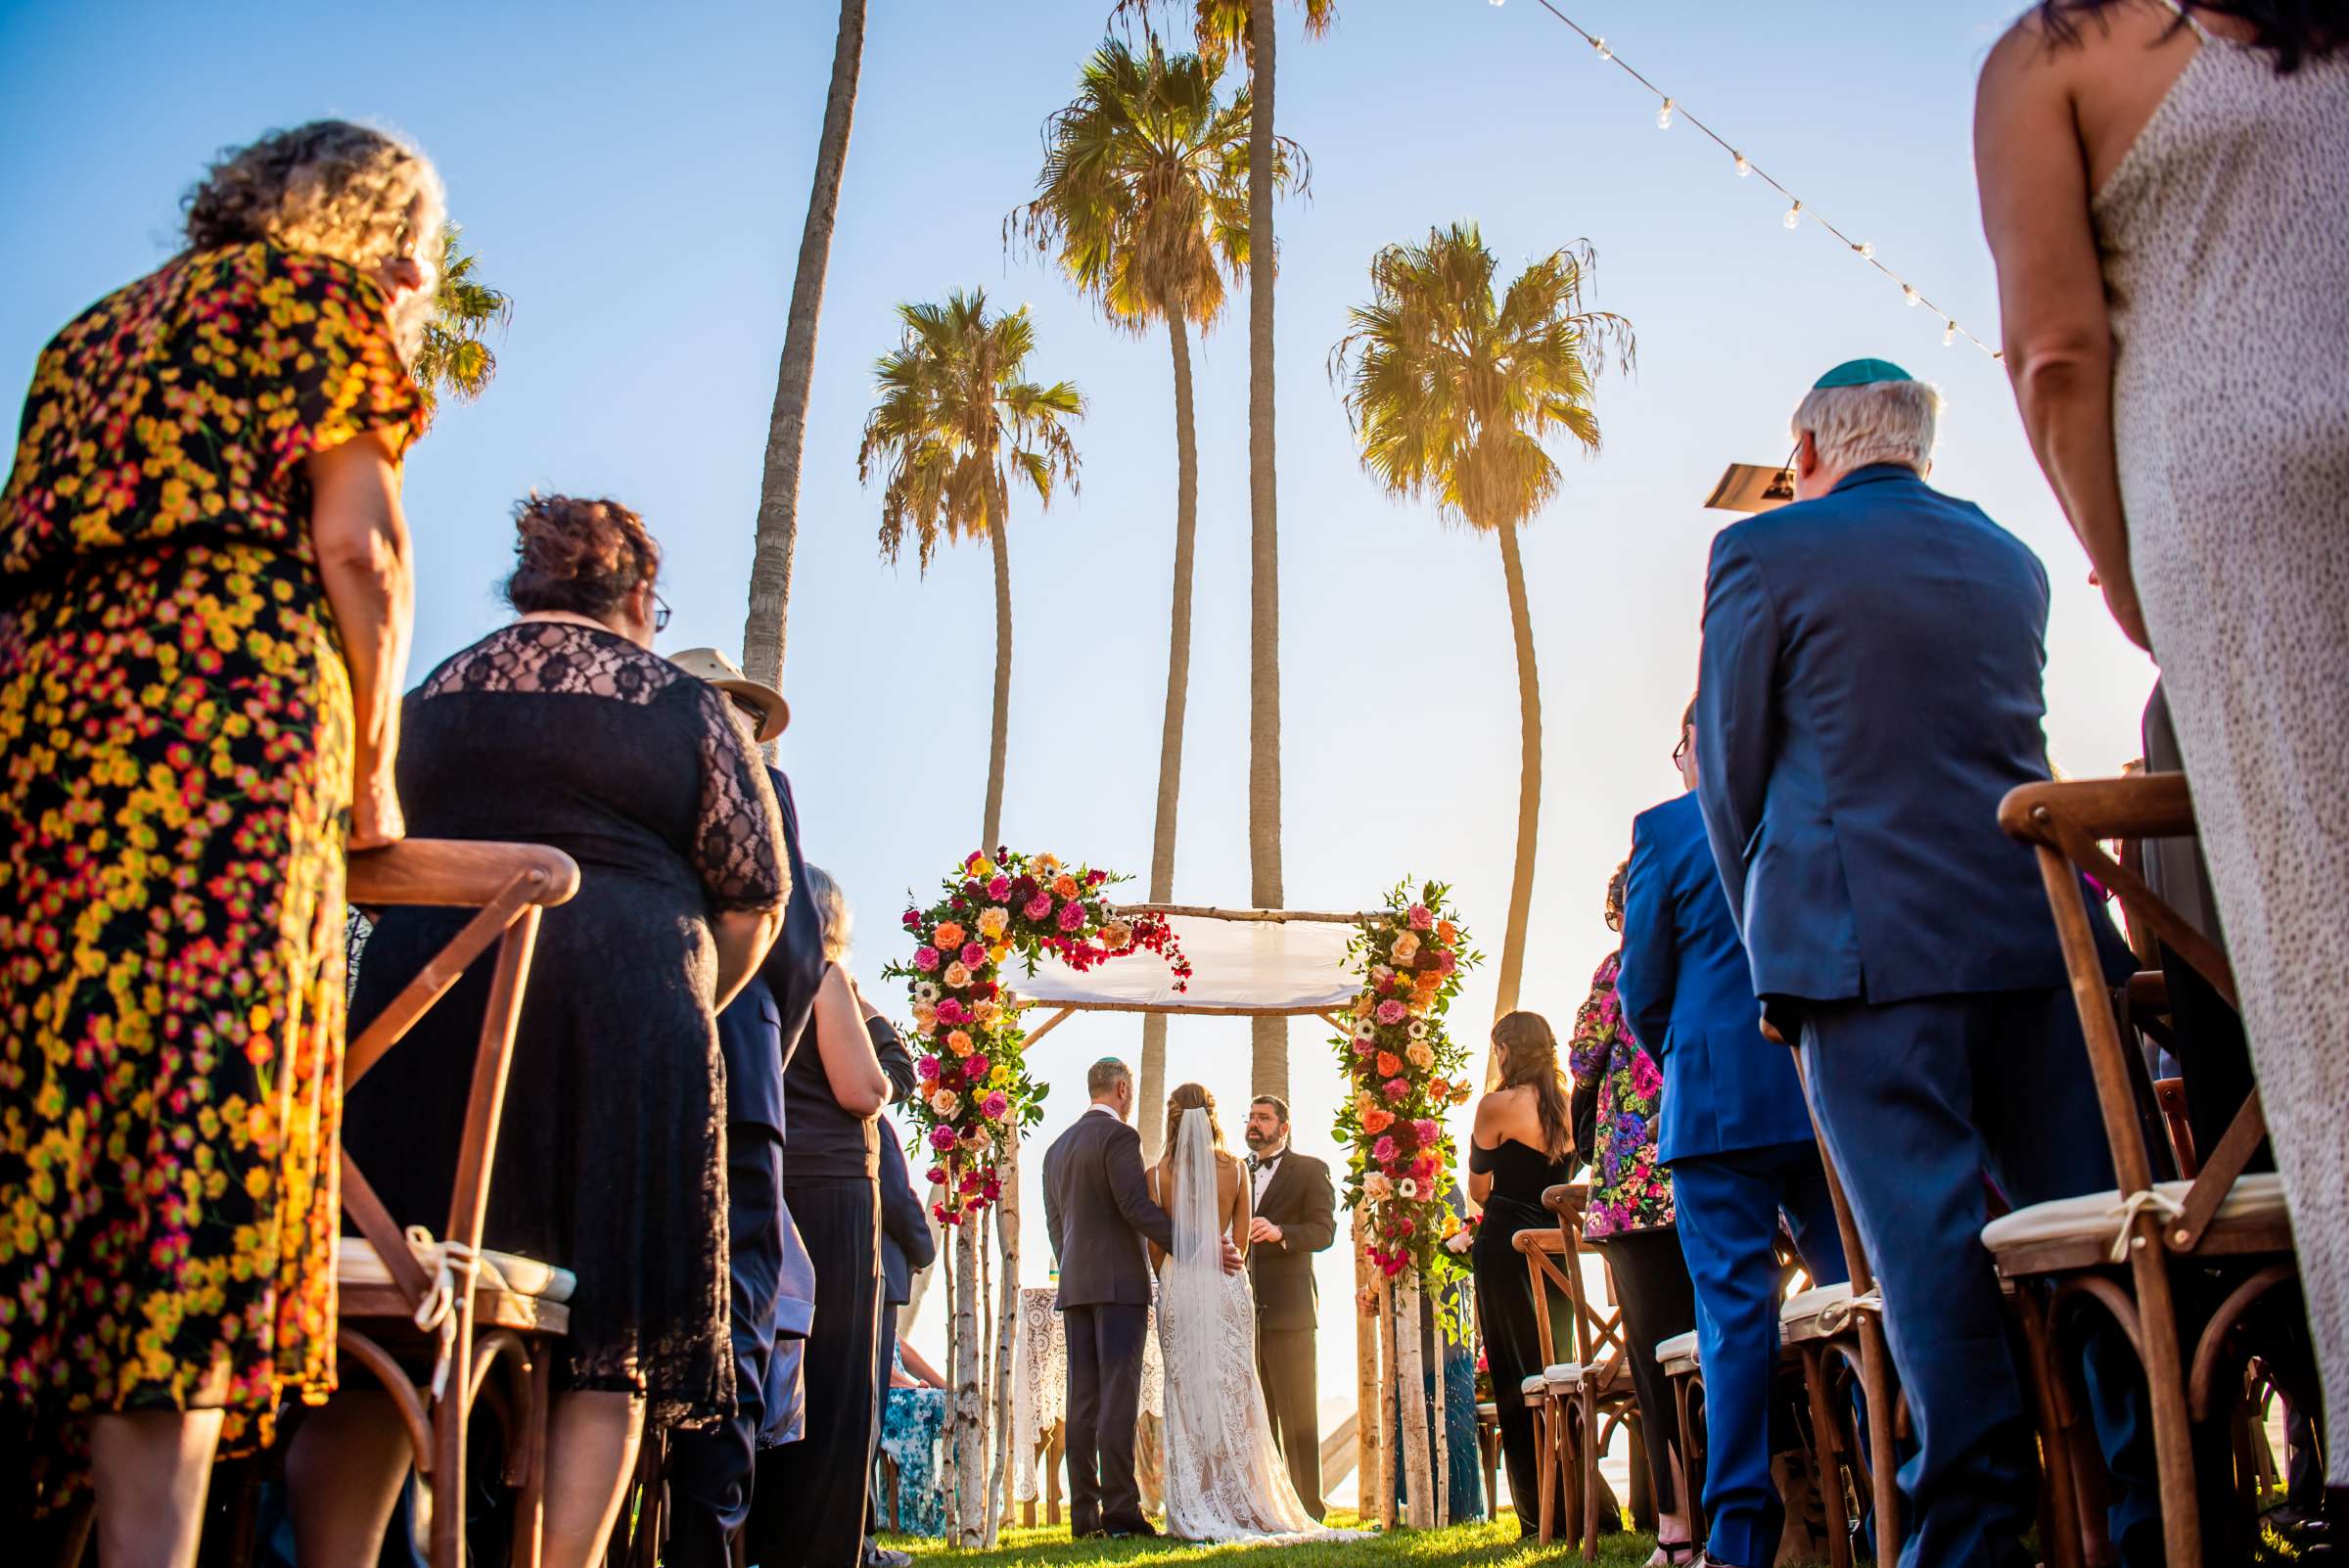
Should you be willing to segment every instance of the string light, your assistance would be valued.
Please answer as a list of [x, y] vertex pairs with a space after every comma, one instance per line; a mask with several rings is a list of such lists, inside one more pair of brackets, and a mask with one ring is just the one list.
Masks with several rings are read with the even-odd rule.
[[[1659, 102], [1656, 122], [1660, 129], [1671, 129], [1677, 114], [1700, 134], [1730, 155], [1738, 177], [1758, 175], [1779, 196], [1790, 203], [1782, 218], [1783, 227], [1791, 231], [1799, 228], [1807, 207], [1792, 192], [1724, 138], [1626, 62], [1617, 57], [1604, 37], [1591, 33], [1566, 14], [1551, 0], [1535, 1], [1590, 46], [1598, 58], [1622, 69]], [[1872, 243], [1855, 240], [1825, 218], [1812, 212], [1819, 227], [1902, 289], [1905, 300], [1911, 306], [1932, 304], [1915, 287], [1877, 259]], [[1956, 318], [1936, 308], [1933, 313], [1945, 323], [1944, 346], [1954, 346], [1959, 334], [1993, 360], [2004, 358], [2002, 351], [1959, 324]]]

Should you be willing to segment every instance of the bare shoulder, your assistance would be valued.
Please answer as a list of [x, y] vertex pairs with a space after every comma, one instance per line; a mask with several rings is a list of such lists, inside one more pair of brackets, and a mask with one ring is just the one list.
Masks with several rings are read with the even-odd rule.
[[1497, 1142], [1518, 1118], [1520, 1103], [1526, 1099], [1529, 1091], [1524, 1085], [1494, 1090], [1484, 1095], [1477, 1103], [1474, 1121], [1474, 1131], [1479, 1140], [1489, 1145]]

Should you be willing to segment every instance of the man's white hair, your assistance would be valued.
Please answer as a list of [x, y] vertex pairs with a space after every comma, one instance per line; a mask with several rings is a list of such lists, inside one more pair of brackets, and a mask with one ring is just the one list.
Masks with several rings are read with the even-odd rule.
[[1806, 432], [1812, 436], [1819, 462], [1830, 471], [1845, 473], [1869, 464], [1898, 463], [1922, 471], [1929, 465], [1937, 438], [1937, 422], [1946, 401], [1938, 390], [1924, 381], [1899, 381], [1811, 390], [1793, 415], [1789, 436], [1798, 440]]

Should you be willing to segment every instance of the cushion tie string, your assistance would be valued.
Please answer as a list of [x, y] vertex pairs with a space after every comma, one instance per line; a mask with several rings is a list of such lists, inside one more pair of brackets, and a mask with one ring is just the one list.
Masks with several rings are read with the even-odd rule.
[[2118, 1225], [2109, 1254], [2111, 1263], [2120, 1264], [2126, 1261], [2130, 1250], [2132, 1228], [2136, 1218], [2146, 1212], [2159, 1213], [2166, 1221], [2182, 1218], [2185, 1212], [2184, 1206], [2174, 1198], [2157, 1190], [2149, 1188], [2131, 1193], [2112, 1213], [2118, 1215]]
[[1836, 1334], [1863, 1313], [1882, 1313], [1883, 1301], [1880, 1286], [1871, 1286], [1868, 1290], [1827, 1304], [1819, 1313], [1819, 1326], [1828, 1335]]
[[[438, 1334], [438, 1351], [431, 1387], [434, 1400], [443, 1398], [452, 1363], [458, 1321], [457, 1303], [471, 1296], [483, 1261], [478, 1248], [456, 1240], [437, 1241], [426, 1227], [420, 1225], [407, 1227], [407, 1237], [413, 1246], [433, 1250], [437, 1255], [437, 1267], [432, 1285], [413, 1314], [414, 1323], [422, 1332]], [[458, 1295], [461, 1274], [464, 1299]]]

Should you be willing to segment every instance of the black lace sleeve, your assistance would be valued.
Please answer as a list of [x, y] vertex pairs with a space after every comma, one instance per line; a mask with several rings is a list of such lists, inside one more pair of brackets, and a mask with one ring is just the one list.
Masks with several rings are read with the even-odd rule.
[[713, 688], [701, 685], [695, 694], [704, 722], [700, 750], [702, 792], [693, 857], [714, 911], [776, 909], [787, 900], [792, 889], [780, 808], [757, 747], [724, 698]]

